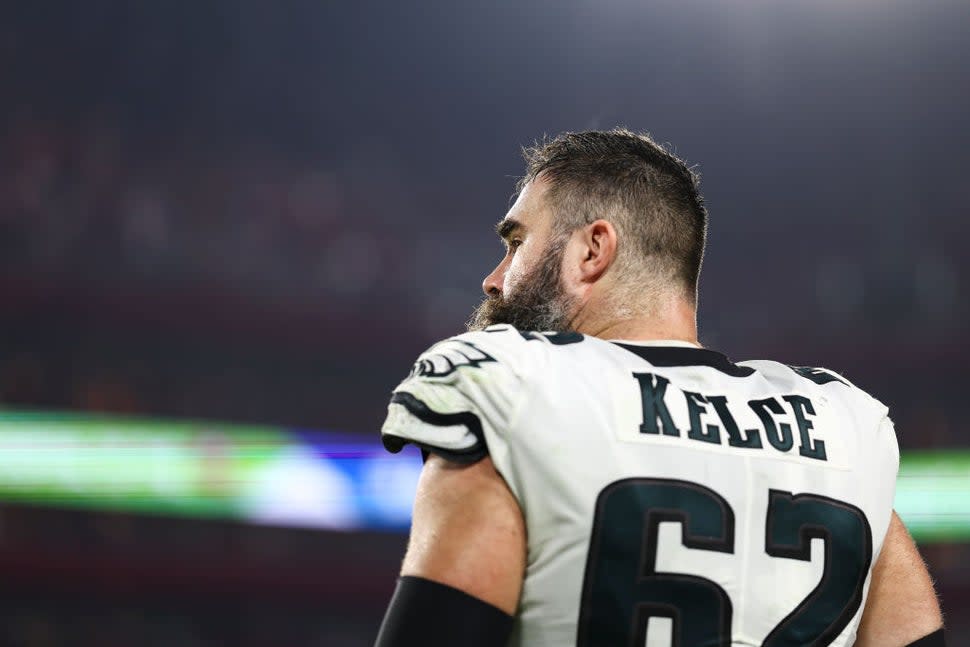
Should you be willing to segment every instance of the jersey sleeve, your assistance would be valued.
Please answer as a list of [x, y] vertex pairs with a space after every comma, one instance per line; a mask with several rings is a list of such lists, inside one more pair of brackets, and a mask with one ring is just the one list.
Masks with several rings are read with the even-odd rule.
[[893, 421], [883, 407], [884, 414], [877, 426], [873, 437], [872, 450], [868, 458], [871, 462], [867, 470], [867, 476], [874, 480], [876, 504], [872, 508], [877, 511], [870, 521], [877, 549], [874, 552], [873, 560], [878, 559], [886, 533], [889, 527], [891, 514], [894, 506], [900, 459], [897, 437]]
[[482, 331], [464, 334], [436, 344], [418, 358], [410, 373], [394, 390], [388, 408], [388, 414], [381, 431], [383, 444], [388, 451], [396, 453], [409, 443], [453, 461], [464, 463], [477, 462], [488, 454], [487, 435], [502, 436], [507, 433], [524, 394], [531, 363], [535, 360], [538, 345], [530, 344], [514, 327], [494, 326]]

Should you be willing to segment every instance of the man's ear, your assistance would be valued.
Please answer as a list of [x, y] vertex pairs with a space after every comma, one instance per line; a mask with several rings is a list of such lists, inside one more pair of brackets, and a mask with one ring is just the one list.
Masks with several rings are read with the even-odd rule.
[[615, 260], [617, 251], [617, 233], [614, 227], [608, 220], [599, 219], [583, 227], [582, 232], [583, 256], [580, 263], [580, 278], [585, 282], [592, 283], [599, 279]]

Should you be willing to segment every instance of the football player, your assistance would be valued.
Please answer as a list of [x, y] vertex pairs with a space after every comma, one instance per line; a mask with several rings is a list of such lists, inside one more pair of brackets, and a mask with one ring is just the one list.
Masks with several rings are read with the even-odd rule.
[[649, 137], [619, 130], [564, 134], [526, 151], [528, 165], [515, 202], [497, 229], [507, 253], [483, 283], [486, 298], [471, 320], [469, 332], [439, 343], [422, 355], [392, 397], [381, 437], [391, 452], [411, 442], [427, 456], [416, 495], [410, 540], [398, 583], [376, 645], [693, 647], [738, 645], [943, 646], [941, 613], [930, 577], [909, 534], [892, 509], [899, 453], [888, 408], [834, 372], [761, 360], [736, 362], [699, 344], [696, 323], [697, 286], [708, 218], [692, 170]]

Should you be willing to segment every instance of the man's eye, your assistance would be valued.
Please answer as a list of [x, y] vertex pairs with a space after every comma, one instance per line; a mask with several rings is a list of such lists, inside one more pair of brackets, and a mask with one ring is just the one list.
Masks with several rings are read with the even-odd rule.
[[513, 252], [522, 244], [521, 240], [514, 239], [508, 242], [508, 246], [509, 252]]

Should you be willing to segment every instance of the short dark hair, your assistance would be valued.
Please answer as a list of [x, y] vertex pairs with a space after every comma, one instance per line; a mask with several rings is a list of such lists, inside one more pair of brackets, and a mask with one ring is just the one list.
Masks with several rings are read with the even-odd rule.
[[617, 128], [609, 131], [566, 132], [522, 150], [528, 167], [518, 186], [518, 191], [541, 175], [549, 184], [548, 195], [556, 216], [555, 232], [566, 233], [601, 218], [611, 221], [619, 233], [619, 258], [660, 270], [664, 275], [682, 283], [688, 297], [694, 303], [705, 244], [708, 216], [699, 188], [699, 176], [681, 160], [647, 135]]

